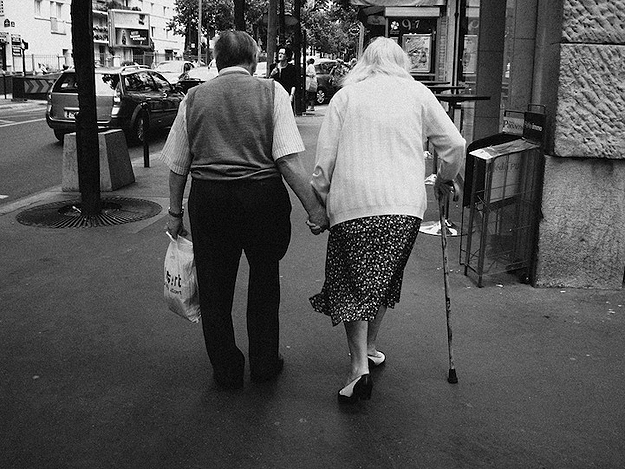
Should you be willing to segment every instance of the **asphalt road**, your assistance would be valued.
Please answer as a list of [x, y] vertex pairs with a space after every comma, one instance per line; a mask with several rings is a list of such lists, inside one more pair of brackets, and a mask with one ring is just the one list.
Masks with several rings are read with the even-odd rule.
[[[62, 176], [62, 167], [63, 145], [57, 140], [45, 121], [45, 101], [29, 101], [0, 107], [0, 205], [16, 201], [21, 198], [61, 184]], [[159, 132], [159, 135], [152, 135], [149, 141], [151, 151], [159, 151], [165, 143], [167, 132]], [[130, 159], [143, 158], [143, 146], [129, 147]]]

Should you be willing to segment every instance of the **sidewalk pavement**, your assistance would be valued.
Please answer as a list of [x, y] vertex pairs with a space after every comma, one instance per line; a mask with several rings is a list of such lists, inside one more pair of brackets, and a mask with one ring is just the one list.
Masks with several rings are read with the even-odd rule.
[[[77, 197], [53, 188], [0, 209], [1, 254], [0, 319], [0, 468], [164, 468], [617, 468], [625, 461], [625, 292], [533, 288], [508, 275], [488, 279], [480, 289], [458, 264], [459, 238], [449, 239], [451, 299], [458, 384], [449, 384], [440, 237], [420, 234], [406, 270], [401, 303], [387, 314], [379, 345], [387, 356], [387, 365], [372, 375], [375, 383], [372, 400], [347, 409], [337, 406], [336, 392], [342, 386], [348, 363], [343, 326], [332, 328], [329, 319], [313, 312], [307, 299], [322, 286], [327, 235], [311, 236], [305, 224], [305, 212], [293, 197], [293, 240], [282, 265], [281, 346], [286, 368], [276, 383], [254, 385], [247, 375], [244, 389], [225, 393], [214, 386], [199, 324], [191, 324], [167, 311], [162, 299], [162, 266], [168, 241], [164, 233], [168, 189], [166, 168], [152, 155], [150, 169], [134, 161], [135, 183], [111, 194], [148, 200], [161, 204], [163, 212], [148, 220], [110, 227], [75, 229], [49, 229], [20, 225], [14, 217], [24, 208]], [[247, 266], [242, 260], [233, 313], [240, 347], [247, 351], [244, 318]], [[319, 107], [315, 115], [296, 118], [307, 148], [306, 163], [312, 168], [316, 138], [325, 108]], [[425, 220], [436, 220], [436, 203], [431, 196]], [[460, 220], [459, 207], [452, 207], [450, 219]]]

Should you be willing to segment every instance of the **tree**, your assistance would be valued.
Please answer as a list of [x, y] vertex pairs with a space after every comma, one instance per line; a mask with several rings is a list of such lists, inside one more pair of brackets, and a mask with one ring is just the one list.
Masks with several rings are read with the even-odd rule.
[[312, 47], [319, 52], [336, 56], [355, 56], [357, 48], [357, 38], [349, 33], [350, 29], [359, 24], [357, 17], [357, 8], [351, 5], [335, 3], [331, 0], [317, 0], [312, 8], [303, 8], [302, 23], [307, 35], [307, 45]]
[[[267, 7], [268, 0], [202, 0], [202, 32], [212, 38], [221, 31], [243, 26], [248, 33], [253, 34], [254, 30], [253, 26], [258, 24]], [[190, 43], [194, 43], [197, 36], [198, 10], [198, 0], [175, 0], [175, 13], [172, 19], [168, 24], [168, 28], [176, 34], [185, 36], [185, 48], [189, 48]], [[244, 10], [243, 25], [235, 23], [235, 6], [238, 12], [242, 9]]]
[[[303, 7], [301, 16], [302, 26], [306, 31], [308, 44], [320, 52], [337, 56], [354, 56], [357, 49], [357, 38], [349, 34], [349, 29], [358, 24], [356, 7], [328, 0], [316, 0], [313, 7]], [[202, 0], [202, 32], [210, 37], [224, 30], [235, 28], [234, 0]], [[185, 36], [185, 48], [189, 49], [190, 43], [195, 43], [197, 35], [198, 0], [175, 0], [175, 14], [167, 26], [176, 34]], [[266, 42], [266, 27], [260, 27], [262, 15], [268, 12], [269, 0], [235, 0], [243, 5], [246, 31], [262, 43]], [[285, 0], [285, 13], [293, 12], [292, 0]], [[292, 42], [292, 31], [287, 28], [285, 38], [288, 43]]]

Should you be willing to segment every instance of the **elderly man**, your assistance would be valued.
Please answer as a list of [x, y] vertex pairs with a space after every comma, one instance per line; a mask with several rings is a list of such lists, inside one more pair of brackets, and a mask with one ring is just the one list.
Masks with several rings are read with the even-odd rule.
[[290, 239], [290, 199], [282, 178], [289, 184], [308, 213], [312, 233], [318, 234], [328, 226], [325, 209], [315, 196], [298, 153], [305, 150], [292, 113], [288, 94], [277, 82], [252, 77], [257, 63], [258, 45], [248, 34], [240, 31], [227, 31], [216, 42], [214, 52], [219, 76], [190, 90], [182, 103], [161, 156], [169, 168], [170, 201], [168, 231], [174, 237], [185, 232], [183, 224], [183, 195], [188, 173], [192, 179], [188, 207], [198, 278], [204, 337], [216, 384], [226, 388], [241, 388], [243, 384], [245, 357], [236, 344], [231, 312], [239, 261], [243, 251], [249, 263], [249, 278], [247, 302], [247, 325], [251, 379], [256, 383], [275, 379], [282, 369], [284, 361], [279, 353], [279, 305], [280, 301], [279, 262], [286, 252]]

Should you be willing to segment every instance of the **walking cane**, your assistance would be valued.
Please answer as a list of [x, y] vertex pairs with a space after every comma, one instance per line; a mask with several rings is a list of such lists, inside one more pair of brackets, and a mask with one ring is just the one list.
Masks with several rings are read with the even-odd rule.
[[446, 317], [449, 359], [449, 367], [448, 382], [454, 384], [458, 382], [453, 356], [452, 340], [451, 313], [451, 306], [449, 289], [449, 272], [447, 248], [447, 230], [446, 207], [448, 207], [448, 199], [449, 195], [441, 195], [438, 199], [439, 212], [441, 231], [441, 239], [443, 263], [444, 289], [445, 297]]

